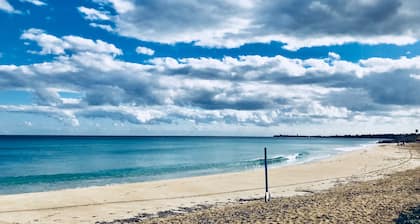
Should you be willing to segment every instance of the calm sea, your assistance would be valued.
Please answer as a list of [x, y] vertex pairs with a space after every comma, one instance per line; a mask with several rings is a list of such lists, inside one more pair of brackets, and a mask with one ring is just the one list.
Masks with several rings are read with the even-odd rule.
[[53, 190], [60, 189], [155, 180], [220, 173], [259, 168], [263, 166], [263, 148], [267, 147], [268, 151], [269, 163], [271, 167], [295, 164], [328, 157], [346, 151], [353, 150], [364, 145], [375, 143], [373, 139], [332, 139], [310, 138], [277, 138], [213, 137], [100, 137], [2, 136], [0, 140], [0, 194], [7, 194]]

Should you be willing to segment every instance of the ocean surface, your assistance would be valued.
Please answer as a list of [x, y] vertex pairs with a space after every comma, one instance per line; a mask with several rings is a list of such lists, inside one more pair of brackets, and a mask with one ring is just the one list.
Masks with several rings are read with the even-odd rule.
[[69, 137], [47, 136], [0, 136], [0, 194], [8, 194], [44, 191], [71, 188], [166, 179], [238, 171], [261, 168], [264, 164], [263, 155], [263, 149], [267, 146], [269, 167], [281, 166], [311, 161], [328, 157], [347, 151], [354, 150], [368, 144], [373, 144], [377, 140], [367, 139], [315, 138], [297, 138], [221, 137]]

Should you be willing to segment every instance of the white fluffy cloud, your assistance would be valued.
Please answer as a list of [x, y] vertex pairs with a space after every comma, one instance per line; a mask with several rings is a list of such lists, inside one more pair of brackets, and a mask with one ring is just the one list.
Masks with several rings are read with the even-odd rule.
[[99, 28], [105, 30], [109, 32], [114, 32], [114, 30], [112, 26], [110, 25], [103, 24], [93, 23], [89, 23], [90, 26], [95, 28]]
[[[93, 21], [88, 24], [92, 27], [101, 29], [105, 30], [109, 32], [114, 32], [114, 28], [109, 24], [101, 24], [105, 22], [109, 21], [113, 19], [109, 12], [97, 10], [93, 8], [89, 8], [81, 6], [82, 7], [78, 7], [79, 12], [84, 15], [84, 19], [91, 21]], [[103, 22], [102, 23], [98, 23], [101, 22]]]
[[81, 12], [84, 16], [85, 19], [90, 20], [109, 20], [111, 19], [107, 12], [103, 12], [92, 8], [88, 8], [81, 6], [82, 7], [78, 7], [79, 12]]
[[285, 43], [284, 49], [295, 50], [304, 47], [331, 45], [338, 45], [346, 43], [357, 42], [367, 44], [378, 44], [383, 43], [399, 45], [404, 45], [416, 42], [420, 37], [420, 28], [417, 22], [420, 18], [417, 12], [420, 10], [420, 4], [415, 0], [387, 0], [381, 1], [349, 0], [342, 4], [332, 0], [326, 0], [314, 1], [310, 0], [298, 1], [268, 1], [264, 0], [252, 1], [215, 0], [209, 1], [184, 0], [178, 1], [151, 0], [93, 0], [100, 4], [107, 4], [114, 8], [117, 14], [111, 19], [115, 24], [115, 31], [121, 35], [136, 38], [140, 40], [165, 43], [192, 42], [197, 45], [215, 47], [237, 47], [246, 43], [278, 41]]
[[[21, 14], [21, 11], [18, 10], [13, 7], [8, 1], [9, 0], [0, 0], [0, 11], [3, 11], [9, 13]], [[38, 6], [43, 6], [48, 5], [44, 2], [39, 0], [20, 0], [20, 2], [25, 2]]]
[[[265, 126], [274, 126], [287, 123], [319, 123], [335, 121], [363, 120], [373, 117], [391, 118], [396, 117], [419, 117], [420, 98], [412, 97], [417, 94], [420, 81], [415, 74], [420, 74], [420, 57], [394, 59], [374, 58], [352, 62], [341, 60], [339, 56], [331, 52], [326, 59], [295, 59], [283, 57], [242, 56], [238, 58], [226, 57], [221, 59], [207, 58], [154, 58], [144, 64], [124, 61], [115, 57], [123, 52], [112, 44], [74, 36], [58, 37], [36, 29], [29, 29], [22, 34], [22, 39], [34, 41], [41, 47], [40, 54], [53, 54], [55, 58], [50, 62], [38, 63], [26, 65], [0, 65], [0, 88], [29, 91], [33, 96], [33, 105], [0, 105], [0, 111], [40, 114], [46, 115], [75, 126], [79, 124], [79, 118], [107, 118], [137, 124], [173, 123], [179, 121], [192, 121], [196, 123], [220, 123]], [[80, 98], [62, 98], [60, 91], [68, 91], [79, 94]]]
[[328, 55], [331, 59], [338, 60], [341, 58], [339, 54], [333, 52], [329, 52]]
[[17, 13], [18, 11], [14, 9], [14, 7], [6, 0], [0, 0], [0, 10], [2, 10], [9, 13]]
[[136, 51], [138, 54], [142, 54], [151, 56], [154, 55], [155, 51], [152, 49], [146, 47], [140, 46], [139, 45], [136, 49]]
[[135, 6], [131, 0], [93, 0], [93, 2], [96, 2], [100, 4], [112, 4], [112, 5], [118, 13], [125, 13], [131, 11], [135, 9]]
[[102, 53], [109, 53], [117, 55], [121, 55], [122, 53], [121, 49], [117, 48], [115, 45], [107, 43], [101, 40], [93, 40], [71, 35], [60, 38], [46, 33], [42, 30], [32, 28], [27, 30], [21, 35], [21, 39], [34, 41], [42, 48], [40, 52], [32, 51], [32, 53], [47, 54], [55, 54], [57, 55], [64, 54], [66, 50], [81, 51], [93, 52]]

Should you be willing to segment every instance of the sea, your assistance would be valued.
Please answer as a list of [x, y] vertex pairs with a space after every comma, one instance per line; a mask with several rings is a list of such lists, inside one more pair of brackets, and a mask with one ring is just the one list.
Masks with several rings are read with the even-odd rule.
[[356, 150], [374, 144], [378, 140], [372, 139], [342, 138], [254, 137], [140, 137], [106, 136], [0, 136], [0, 194], [11, 194], [46, 191], [93, 186], [150, 181], [248, 170], [255, 169], [261, 169], [264, 165], [264, 148], [267, 148], [268, 164], [270, 168], [308, 162], [330, 157], [348, 151]]

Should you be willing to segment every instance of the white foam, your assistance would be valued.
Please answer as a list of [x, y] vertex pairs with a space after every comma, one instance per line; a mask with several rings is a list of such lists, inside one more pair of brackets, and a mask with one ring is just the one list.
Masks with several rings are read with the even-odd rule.
[[341, 147], [335, 148], [335, 150], [340, 151], [346, 152], [358, 150], [365, 149], [370, 147], [376, 144], [374, 143], [370, 143], [366, 144], [363, 144], [356, 146]]
[[328, 158], [332, 156], [331, 154], [325, 154], [321, 155], [313, 156], [306, 158], [308, 159], [303, 160], [302, 163], [306, 163], [309, 162], [321, 160]]
[[287, 162], [292, 162], [296, 161], [299, 156], [299, 153], [294, 153], [296, 154], [289, 155], [284, 157], [287, 158]]

